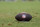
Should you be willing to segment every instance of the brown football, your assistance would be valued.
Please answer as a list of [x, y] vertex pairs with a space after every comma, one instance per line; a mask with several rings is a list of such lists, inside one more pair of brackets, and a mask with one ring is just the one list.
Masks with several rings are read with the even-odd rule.
[[24, 12], [17, 14], [15, 17], [15, 19], [18, 21], [30, 21], [32, 18], [33, 17], [29, 14], [25, 12]]

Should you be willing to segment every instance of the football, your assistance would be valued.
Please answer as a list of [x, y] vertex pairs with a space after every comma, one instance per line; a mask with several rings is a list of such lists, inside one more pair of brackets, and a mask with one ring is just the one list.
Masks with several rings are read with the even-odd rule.
[[29, 14], [25, 12], [24, 12], [17, 14], [15, 17], [15, 19], [18, 21], [30, 21], [32, 18], [33, 17]]

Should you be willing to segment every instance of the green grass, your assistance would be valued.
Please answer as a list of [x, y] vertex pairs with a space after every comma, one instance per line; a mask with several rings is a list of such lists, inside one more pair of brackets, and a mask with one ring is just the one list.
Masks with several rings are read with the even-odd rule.
[[[0, 2], [0, 27], [40, 27], [40, 2]], [[30, 13], [33, 17], [31, 21], [29, 22], [20, 22], [16, 21], [15, 17], [18, 13], [22, 13], [20, 12], [25, 12]]]

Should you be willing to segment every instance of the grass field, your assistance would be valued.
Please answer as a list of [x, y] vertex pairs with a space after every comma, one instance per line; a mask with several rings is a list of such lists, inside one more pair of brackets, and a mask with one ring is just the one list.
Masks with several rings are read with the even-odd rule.
[[[0, 2], [0, 27], [40, 27], [40, 2]], [[16, 21], [15, 16], [19, 13], [21, 12], [26, 12], [30, 13], [33, 17], [31, 21], [29, 22], [20, 22]]]

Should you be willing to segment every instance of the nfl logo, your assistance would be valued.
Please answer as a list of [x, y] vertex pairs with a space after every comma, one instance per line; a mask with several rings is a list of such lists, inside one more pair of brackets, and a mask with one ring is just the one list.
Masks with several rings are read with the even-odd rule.
[[22, 15], [22, 18], [26, 18], [26, 15]]

